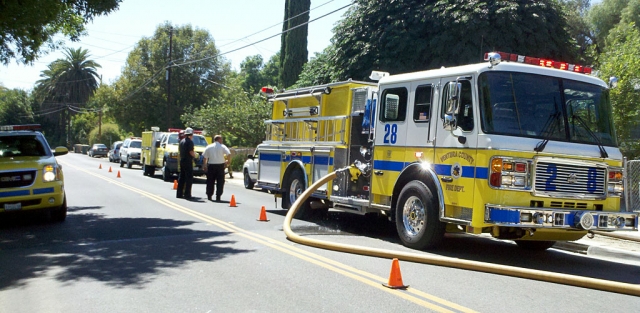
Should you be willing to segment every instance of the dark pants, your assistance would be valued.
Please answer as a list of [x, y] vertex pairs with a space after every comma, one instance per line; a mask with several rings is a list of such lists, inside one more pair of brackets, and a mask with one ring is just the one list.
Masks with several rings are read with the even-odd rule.
[[176, 196], [179, 198], [183, 197], [188, 198], [192, 197], [192, 193], [191, 193], [193, 181], [193, 165], [191, 160], [185, 161], [180, 160], [180, 172], [178, 181], [177, 192]]
[[218, 198], [222, 195], [225, 181], [224, 179], [225, 173], [225, 168], [224, 164], [207, 164], [207, 172], [206, 189], [206, 193], [208, 197], [212, 196], [214, 192], [214, 181], [216, 184], [216, 198]]

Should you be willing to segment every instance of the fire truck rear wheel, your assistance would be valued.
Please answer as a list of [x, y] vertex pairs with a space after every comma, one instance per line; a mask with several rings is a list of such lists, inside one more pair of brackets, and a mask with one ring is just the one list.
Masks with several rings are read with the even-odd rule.
[[395, 211], [396, 217], [396, 230], [403, 244], [410, 248], [422, 250], [436, 247], [440, 244], [444, 236], [446, 224], [442, 223], [439, 219], [438, 205], [436, 199], [431, 191], [422, 181], [412, 181], [405, 186], [400, 193]]
[[[305, 183], [304, 174], [301, 169], [296, 169], [292, 171], [288, 178], [285, 191], [282, 196], [282, 207], [288, 210], [292, 205], [306, 189]], [[296, 217], [303, 217], [307, 215], [311, 211], [310, 206], [310, 201], [309, 199], [303, 203], [296, 213]]]
[[521, 248], [526, 250], [535, 251], [543, 251], [548, 249], [552, 247], [555, 243], [555, 241], [535, 241], [519, 240], [515, 240], [515, 243]]

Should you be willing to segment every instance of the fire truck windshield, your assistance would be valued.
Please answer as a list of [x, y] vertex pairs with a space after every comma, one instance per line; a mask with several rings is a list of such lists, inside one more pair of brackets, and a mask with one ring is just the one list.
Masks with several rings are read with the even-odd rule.
[[497, 134], [590, 144], [601, 144], [605, 146], [617, 146], [613, 125], [608, 88], [573, 80], [527, 73], [503, 72], [483, 72], [478, 79], [479, 88], [480, 110], [483, 132], [490, 134]]

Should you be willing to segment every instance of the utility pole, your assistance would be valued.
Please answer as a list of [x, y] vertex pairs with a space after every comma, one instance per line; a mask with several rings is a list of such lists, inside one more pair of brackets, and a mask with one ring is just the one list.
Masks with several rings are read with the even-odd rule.
[[101, 132], [102, 116], [102, 110], [100, 110], [99, 113], [99, 127], [98, 140], [102, 141], [101, 138]]
[[171, 127], [171, 77], [172, 55], [172, 35], [173, 29], [171, 25], [169, 31], [170, 32], [169, 37], [169, 58], [168, 67], [166, 72], [167, 88], [167, 103], [166, 120], [168, 124], [167, 128]]

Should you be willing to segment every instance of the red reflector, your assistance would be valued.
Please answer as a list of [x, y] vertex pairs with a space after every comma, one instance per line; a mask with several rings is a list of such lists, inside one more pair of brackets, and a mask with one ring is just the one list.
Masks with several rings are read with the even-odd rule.
[[363, 191], [369, 191], [369, 186], [363, 186]]
[[516, 172], [526, 172], [526, 164], [524, 163], [516, 163], [515, 168]]
[[501, 173], [492, 173], [490, 176], [490, 184], [495, 187], [500, 187], [501, 185]]

